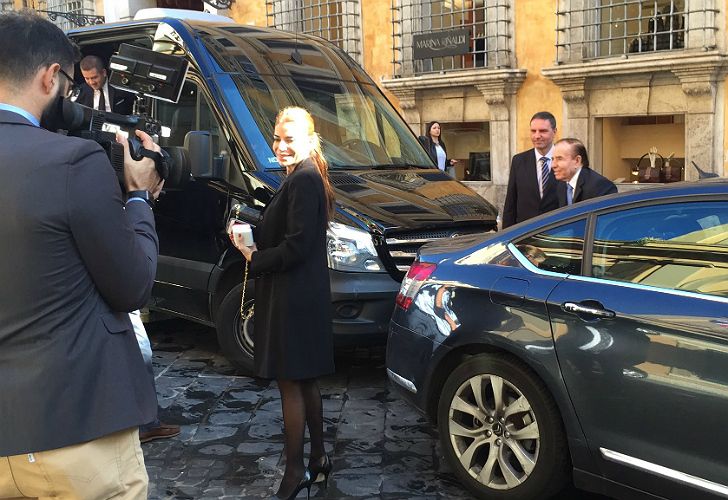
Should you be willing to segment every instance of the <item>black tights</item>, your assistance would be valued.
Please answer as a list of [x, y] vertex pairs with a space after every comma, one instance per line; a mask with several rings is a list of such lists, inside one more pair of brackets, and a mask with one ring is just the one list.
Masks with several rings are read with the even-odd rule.
[[320, 392], [316, 379], [304, 380], [278, 380], [277, 383], [280, 391], [284, 423], [284, 430], [286, 461], [285, 473], [276, 496], [287, 498], [303, 477], [305, 471], [303, 458], [305, 425], [308, 425], [311, 448], [309, 464], [318, 462], [325, 454], [323, 435], [323, 412]]

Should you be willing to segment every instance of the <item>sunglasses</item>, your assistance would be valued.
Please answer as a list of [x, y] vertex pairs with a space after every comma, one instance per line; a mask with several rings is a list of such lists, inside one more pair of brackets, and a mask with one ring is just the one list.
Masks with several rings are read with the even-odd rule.
[[70, 82], [70, 86], [64, 97], [70, 98], [77, 94], [80, 90], [80, 84], [76, 83], [74, 79], [67, 74], [63, 69], [59, 68], [59, 72]]

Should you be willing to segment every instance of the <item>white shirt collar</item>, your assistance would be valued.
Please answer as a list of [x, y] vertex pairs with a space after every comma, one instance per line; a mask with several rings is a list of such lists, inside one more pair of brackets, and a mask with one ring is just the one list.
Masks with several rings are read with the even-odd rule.
[[579, 167], [579, 168], [574, 175], [568, 182], [568, 184], [572, 186], [572, 188], [575, 192], [579, 176], [583, 168], [584, 167]]
[[536, 157], [536, 162], [538, 166], [541, 158], [541, 157], [545, 156], [551, 161], [553, 156], [553, 152], [554, 146], [552, 145], [548, 152], [544, 155], [541, 155], [535, 147], [534, 150]]
[[[111, 110], [111, 105], [109, 92], [108, 81], [108, 77], [103, 84], [102, 89], [94, 90], [94, 100], [93, 107], [95, 108], [100, 100], [100, 94], [103, 90], [106, 106]], [[102, 110], [105, 111], [107, 110]]]

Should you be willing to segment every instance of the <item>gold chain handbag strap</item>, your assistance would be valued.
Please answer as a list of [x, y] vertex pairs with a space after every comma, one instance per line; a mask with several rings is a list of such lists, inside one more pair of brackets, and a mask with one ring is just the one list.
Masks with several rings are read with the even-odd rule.
[[[241, 329], [242, 329], [244, 322], [248, 320], [253, 316], [254, 312], [254, 303], [250, 308], [247, 313], [244, 311], [245, 297], [246, 290], [247, 286], [249, 267], [249, 263], [246, 258], [243, 279], [242, 288], [241, 303], [240, 307], [241, 323]], [[239, 220], [239, 216], [240, 204], [235, 204], [235, 219]]]
[[248, 275], [249, 265], [247, 259], [245, 263], [241, 301], [240, 311], [241, 319], [241, 329], [245, 320], [249, 320], [253, 316], [254, 312], [254, 303], [246, 313], [244, 310], [246, 287], [247, 288]]

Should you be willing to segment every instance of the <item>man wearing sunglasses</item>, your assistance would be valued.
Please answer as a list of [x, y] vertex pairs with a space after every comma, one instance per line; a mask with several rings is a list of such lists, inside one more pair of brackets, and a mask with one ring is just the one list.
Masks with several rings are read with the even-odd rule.
[[[43, 18], [27, 12], [0, 14], [0, 214], [0, 358], [0, 498], [35, 498], [82, 499], [113, 498], [146, 499], [148, 480], [138, 436], [138, 426], [154, 418], [157, 401], [127, 313], [144, 306], [150, 295], [156, 268], [158, 243], [152, 211], [145, 198], [155, 199], [162, 187], [152, 160], [132, 161], [125, 146], [125, 185], [131, 196], [124, 202], [115, 173], [101, 147], [97, 143], [51, 132], [73, 84], [73, 69], [79, 53], [59, 28]], [[147, 134], [137, 133], [145, 149], [160, 150]]]

